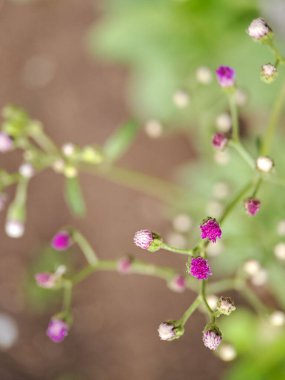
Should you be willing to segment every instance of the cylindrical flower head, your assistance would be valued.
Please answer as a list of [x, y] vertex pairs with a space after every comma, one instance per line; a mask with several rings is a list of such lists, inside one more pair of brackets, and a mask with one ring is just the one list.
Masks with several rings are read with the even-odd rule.
[[210, 266], [208, 264], [208, 260], [205, 259], [201, 257], [195, 257], [197, 258], [192, 258], [189, 270], [189, 273], [194, 277], [200, 280], [206, 280], [212, 273]]
[[58, 278], [52, 273], [45, 272], [41, 273], [37, 273], [35, 276], [35, 279], [37, 283], [37, 285], [43, 288], [47, 288], [49, 289], [54, 287]]
[[125, 257], [120, 259], [119, 258], [117, 265], [117, 269], [119, 273], [124, 274], [129, 273], [131, 268], [132, 262], [132, 261], [129, 257]]
[[277, 77], [278, 75], [277, 67], [269, 63], [267, 64], [262, 65], [261, 69], [260, 74], [261, 79], [266, 83], [270, 83], [274, 81]]
[[63, 321], [57, 318], [52, 318], [50, 322], [49, 323], [47, 330], [47, 335], [53, 342], [58, 343], [62, 342], [68, 334], [69, 330], [69, 325]]
[[254, 216], [259, 212], [261, 205], [261, 201], [255, 198], [251, 197], [244, 201], [244, 206], [246, 211], [248, 215], [253, 216]]
[[232, 68], [228, 66], [221, 66], [216, 70], [217, 80], [221, 87], [228, 88], [233, 87], [235, 83], [235, 70]]
[[147, 250], [151, 252], [155, 252], [159, 250], [160, 249], [162, 245], [162, 241], [161, 237], [157, 234], [146, 229], [144, 229], [136, 232], [134, 236], [134, 244], [140, 248]]
[[159, 336], [161, 340], [170, 341], [172, 341], [181, 337], [184, 333], [184, 328], [180, 326], [176, 326], [175, 323], [175, 321], [169, 321], [167, 322], [163, 322], [159, 325], [158, 332]]
[[272, 159], [270, 157], [266, 156], [261, 156], [257, 158], [256, 165], [257, 169], [262, 172], [267, 173], [271, 171], [274, 165], [274, 163]]
[[236, 308], [234, 304], [234, 303], [230, 297], [222, 297], [224, 296], [220, 297], [217, 304], [217, 308], [216, 308], [220, 315], [221, 314], [229, 316]]
[[60, 251], [65, 250], [69, 248], [72, 242], [72, 240], [70, 234], [66, 231], [59, 231], [54, 237], [51, 244], [54, 249]]
[[226, 145], [227, 145], [228, 139], [227, 134], [218, 132], [213, 135], [212, 142], [213, 147], [219, 150], [223, 150]]
[[200, 226], [201, 234], [201, 238], [204, 239], [208, 239], [213, 242], [215, 243], [217, 238], [219, 238], [220, 239], [222, 235], [222, 231], [216, 219], [210, 217], [206, 219], [205, 219]]
[[272, 35], [272, 30], [270, 27], [263, 18], [258, 18], [254, 20], [253, 20], [249, 26], [247, 30], [248, 35], [254, 40], [263, 41]]
[[5, 153], [13, 149], [13, 141], [9, 136], [9, 135], [4, 132], [0, 132], [0, 153]]
[[13, 238], [19, 238], [23, 236], [25, 230], [25, 226], [24, 225], [21, 221], [15, 220], [7, 220], [5, 227], [6, 234], [10, 237]]
[[211, 327], [207, 327], [206, 325], [206, 329], [203, 332], [203, 342], [205, 346], [211, 350], [216, 350], [220, 344], [222, 340], [222, 336], [221, 331], [215, 326]]
[[186, 286], [186, 280], [184, 276], [180, 275], [175, 275], [169, 283], [168, 285], [170, 289], [176, 292], [181, 293], [185, 290]]

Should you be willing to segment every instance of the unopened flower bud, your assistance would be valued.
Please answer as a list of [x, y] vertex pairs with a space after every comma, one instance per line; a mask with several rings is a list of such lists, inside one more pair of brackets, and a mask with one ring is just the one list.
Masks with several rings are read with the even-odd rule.
[[188, 106], [190, 99], [189, 100], [189, 95], [186, 91], [182, 90], [179, 90], [175, 92], [173, 96], [173, 101], [175, 105], [179, 108], [184, 108]]
[[269, 323], [270, 321], [271, 325], [278, 327], [283, 326], [285, 323], [285, 316], [284, 312], [276, 310], [271, 314], [269, 318]]
[[210, 266], [208, 264], [208, 260], [205, 259], [201, 257], [195, 257], [197, 258], [192, 258], [189, 270], [189, 274], [191, 274], [191, 275], [199, 280], [203, 280], [208, 279], [209, 276], [213, 274], [212, 273]]
[[10, 137], [9, 135], [4, 132], [0, 132], [0, 153], [5, 153], [13, 149], [13, 141]]
[[73, 178], [77, 176], [78, 175], [78, 171], [76, 167], [71, 165], [65, 165], [63, 169], [63, 171], [64, 175], [68, 178]]
[[30, 163], [23, 163], [19, 168], [19, 173], [25, 178], [30, 179], [35, 173], [35, 171], [33, 167]]
[[92, 164], [100, 164], [103, 160], [104, 158], [102, 154], [97, 150], [91, 146], [87, 146], [82, 149], [81, 156], [80, 156], [82, 161]]
[[161, 340], [170, 341], [172, 341], [181, 337], [184, 333], [184, 329], [182, 326], [178, 326], [176, 325], [176, 321], [166, 321], [168, 322], [163, 322], [159, 325], [158, 332], [159, 336]]
[[200, 226], [201, 234], [201, 238], [204, 239], [209, 239], [210, 241], [215, 243], [218, 237], [220, 239], [222, 235], [222, 232], [220, 227], [219, 224], [216, 219], [209, 217], [205, 219]]
[[211, 70], [207, 67], [202, 66], [197, 69], [196, 74], [197, 81], [201, 83], [202, 84], [206, 84], [204, 85], [211, 83], [212, 79], [212, 74]]
[[47, 330], [47, 335], [53, 342], [58, 343], [62, 342], [68, 334], [69, 330], [69, 325], [65, 322], [62, 320], [55, 317], [53, 317], [49, 323]]
[[218, 354], [220, 358], [221, 359], [225, 361], [231, 361], [235, 359], [237, 355], [237, 353], [235, 349], [232, 345], [228, 344], [223, 344], [219, 346]]
[[260, 200], [256, 199], [257, 198], [250, 197], [244, 201], [244, 206], [246, 211], [248, 215], [253, 216], [254, 216], [259, 212], [261, 204]]
[[257, 158], [256, 165], [257, 169], [262, 172], [267, 173], [271, 171], [274, 165], [274, 163], [272, 159], [270, 157], [266, 156], [261, 156]]
[[143, 249], [147, 250], [151, 252], [155, 252], [159, 250], [162, 247], [163, 243], [161, 237], [157, 234], [146, 229], [144, 229], [136, 232], [134, 236], [134, 241], [135, 245]]
[[24, 223], [18, 220], [8, 219], [5, 226], [5, 230], [7, 235], [12, 238], [19, 238], [23, 236], [25, 229]]
[[35, 279], [38, 286], [49, 289], [55, 287], [57, 279], [54, 274], [55, 273], [43, 272], [42, 273], [38, 273], [35, 275]]
[[132, 263], [132, 259], [129, 257], [124, 257], [120, 259], [119, 259], [117, 263], [117, 268], [118, 272], [122, 274], [126, 274], [130, 272], [131, 267]]
[[278, 76], [278, 72], [276, 66], [273, 65], [269, 63], [270, 64], [266, 64], [262, 65], [261, 69], [260, 74], [261, 79], [266, 83], [270, 83], [274, 81], [277, 77]]
[[254, 20], [253, 20], [249, 26], [247, 30], [248, 35], [254, 40], [264, 42], [272, 35], [272, 30], [270, 27], [263, 18], [258, 18]]
[[253, 260], [247, 260], [244, 264], [243, 268], [246, 274], [250, 276], [254, 276], [261, 270], [261, 266], [259, 262], [257, 260], [251, 259]]
[[67, 157], [72, 157], [75, 151], [75, 147], [74, 144], [70, 143], [67, 143], [62, 146], [62, 150], [63, 154]]
[[203, 332], [203, 342], [205, 346], [211, 350], [216, 350], [220, 344], [222, 340], [222, 336], [221, 332], [216, 325], [208, 325]]
[[60, 251], [68, 249], [72, 243], [72, 239], [70, 233], [66, 231], [60, 231], [53, 237], [52, 242], [51, 244], [54, 249]]
[[223, 296], [219, 298], [216, 309], [219, 314], [221, 314], [229, 316], [236, 308], [234, 304], [234, 303], [230, 297], [223, 297]]
[[186, 287], [186, 280], [184, 276], [180, 275], [175, 275], [169, 283], [168, 285], [170, 289], [178, 293], [182, 293], [185, 289]]
[[216, 70], [217, 80], [221, 87], [226, 88], [230, 88], [234, 87], [235, 83], [235, 71], [233, 68], [226, 66], [221, 66]]
[[226, 134], [224, 133], [218, 132], [213, 135], [212, 142], [213, 147], [219, 150], [223, 150], [227, 144], [228, 142], [228, 138]]

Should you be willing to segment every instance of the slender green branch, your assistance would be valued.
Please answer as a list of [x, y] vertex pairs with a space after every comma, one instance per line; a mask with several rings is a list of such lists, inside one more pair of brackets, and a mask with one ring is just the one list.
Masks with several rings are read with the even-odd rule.
[[206, 280], [202, 280], [201, 285], [201, 287], [200, 294], [204, 304], [211, 317], [213, 316], [213, 311], [209, 305], [206, 298]]
[[193, 254], [193, 249], [181, 249], [170, 246], [168, 244], [164, 243], [163, 243], [161, 247], [161, 249], [163, 249], [172, 252], [189, 256], [192, 256]]
[[237, 109], [235, 92], [233, 93], [228, 94], [228, 98], [229, 102], [230, 110], [232, 121], [233, 139], [234, 142], [238, 144], [239, 142], [239, 127], [238, 114]]
[[184, 327], [189, 318], [202, 302], [202, 299], [199, 295], [185, 312], [182, 316], [180, 320], [177, 322], [183, 327]]
[[229, 141], [229, 146], [234, 148], [237, 152], [250, 167], [252, 169], [256, 168], [255, 167], [255, 162], [253, 158], [247, 151], [242, 144], [237, 142], [231, 141]]
[[282, 113], [284, 108], [285, 98], [285, 81], [277, 97], [273, 106], [268, 125], [264, 133], [262, 143], [261, 150], [261, 154], [264, 155], [270, 154], [270, 152], [275, 132]]
[[63, 308], [63, 312], [68, 314], [70, 313], [72, 296], [72, 282], [69, 280], [64, 280], [63, 287], [63, 305], [62, 310]]
[[96, 254], [95, 252], [89, 243], [83, 235], [76, 230], [72, 229], [72, 237], [74, 242], [78, 244], [82, 251], [87, 261], [91, 266], [97, 263], [98, 259]]

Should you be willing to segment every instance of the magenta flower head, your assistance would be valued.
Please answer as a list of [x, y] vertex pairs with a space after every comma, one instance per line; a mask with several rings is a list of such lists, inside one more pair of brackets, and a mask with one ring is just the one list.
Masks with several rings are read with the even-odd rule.
[[134, 241], [135, 245], [143, 249], [147, 250], [151, 252], [155, 252], [159, 250], [162, 246], [162, 241], [161, 237], [157, 234], [149, 230], [145, 229], [136, 232], [134, 236]]
[[219, 132], [218, 132], [213, 135], [212, 142], [213, 147], [219, 150], [223, 150], [225, 146], [226, 146], [228, 142], [228, 138], [227, 134]]
[[52, 247], [56, 250], [61, 251], [68, 249], [72, 243], [72, 241], [70, 233], [66, 231], [61, 231], [57, 233], [52, 240], [52, 244], [51, 242]]
[[129, 257], [124, 257], [120, 259], [119, 259], [117, 264], [117, 268], [118, 272], [122, 274], [126, 274], [129, 273], [132, 265], [132, 259]]
[[220, 344], [222, 340], [222, 336], [221, 332], [218, 328], [217, 326], [206, 326], [205, 330], [203, 332], [203, 342], [205, 346], [211, 350], [216, 350]]
[[182, 326], [178, 325], [176, 321], [166, 321], [168, 322], [163, 322], [159, 325], [158, 332], [159, 336], [161, 340], [170, 341], [172, 341], [181, 337], [184, 333], [184, 329]]
[[216, 70], [217, 80], [221, 87], [226, 88], [230, 88], [234, 86], [235, 82], [235, 70], [232, 68], [228, 66], [221, 66]]
[[55, 286], [57, 278], [56, 277], [53, 273], [50, 273], [45, 272], [41, 273], [37, 273], [35, 276], [35, 278], [37, 285], [43, 288], [52, 288]]
[[168, 285], [170, 289], [174, 291], [174, 292], [181, 293], [185, 290], [186, 286], [186, 280], [184, 276], [180, 275], [175, 275], [169, 283]]
[[62, 342], [68, 334], [69, 330], [69, 326], [67, 323], [60, 319], [53, 317], [49, 323], [46, 334], [53, 342], [58, 343]]
[[246, 211], [248, 215], [253, 216], [254, 216], [259, 212], [261, 205], [261, 201], [255, 198], [251, 197], [244, 201], [244, 206]]
[[219, 225], [219, 224], [215, 218], [208, 217], [207, 219], [203, 220], [202, 224], [200, 226], [201, 234], [201, 238], [204, 239], [208, 239], [213, 242], [215, 243], [217, 238], [219, 238], [220, 239], [222, 235], [222, 231]]
[[199, 280], [206, 280], [212, 273], [211, 269], [208, 264], [208, 260], [205, 259], [201, 257], [195, 257], [197, 258], [192, 258], [189, 270], [189, 272], [191, 275]]
[[13, 141], [10, 137], [9, 135], [4, 132], [0, 132], [0, 153], [5, 153], [13, 149]]

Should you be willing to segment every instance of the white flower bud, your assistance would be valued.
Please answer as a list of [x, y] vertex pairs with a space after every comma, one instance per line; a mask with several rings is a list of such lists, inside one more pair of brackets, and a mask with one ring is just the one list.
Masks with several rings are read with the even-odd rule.
[[274, 164], [273, 160], [269, 157], [265, 156], [261, 156], [257, 158], [256, 165], [257, 169], [262, 172], [267, 173], [271, 171], [274, 165]]

